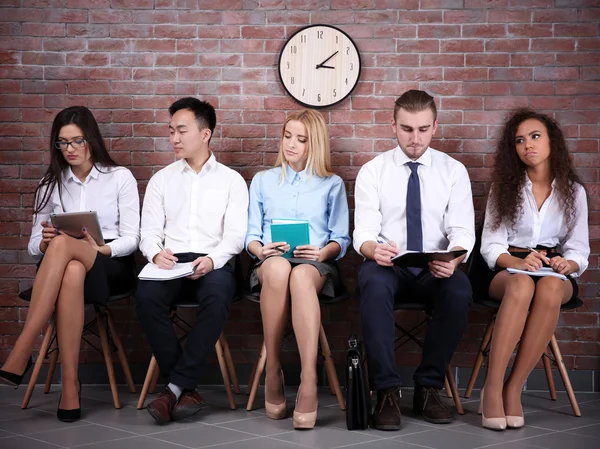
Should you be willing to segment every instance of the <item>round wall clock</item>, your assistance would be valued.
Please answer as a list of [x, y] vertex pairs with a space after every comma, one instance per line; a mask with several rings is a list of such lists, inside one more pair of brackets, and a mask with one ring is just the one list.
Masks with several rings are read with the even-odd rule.
[[359, 79], [361, 68], [360, 54], [357, 47], [351, 38], [343, 31], [330, 25], [310, 25], [296, 32], [288, 39], [281, 52], [279, 60], [279, 73], [282, 84], [288, 93], [297, 101], [306, 107], [319, 108], [335, 105], [348, 97], [357, 84]]

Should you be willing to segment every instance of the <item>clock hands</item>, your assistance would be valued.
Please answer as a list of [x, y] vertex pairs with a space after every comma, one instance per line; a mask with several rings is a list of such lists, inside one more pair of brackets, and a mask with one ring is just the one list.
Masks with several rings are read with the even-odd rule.
[[324, 65], [324, 64], [335, 56], [340, 51], [336, 51], [336, 52], [326, 59], [321, 63], [316, 65], [316, 69], [323, 68], [328, 68], [333, 69], [334, 67]]

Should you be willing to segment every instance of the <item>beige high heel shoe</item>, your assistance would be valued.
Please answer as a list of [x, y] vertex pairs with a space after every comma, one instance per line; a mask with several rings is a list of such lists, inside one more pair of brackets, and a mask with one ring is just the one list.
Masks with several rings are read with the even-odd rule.
[[[317, 407], [314, 412], [298, 412], [294, 409], [293, 418], [293, 425], [294, 429], [312, 429], [315, 427], [317, 415], [318, 403], [317, 401]], [[295, 405], [297, 408], [298, 397], [298, 393], [296, 397]]]
[[497, 418], [486, 418], [483, 413], [483, 407], [484, 389], [482, 388], [480, 397], [480, 401], [478, 413], [482, 415], [482, 427], [493, 430], [505, 430], [507, 426], [507, 420], [505, 417]]
[[269, 403], [266, 399], [266, 380], [265, 383], [265, 405], [266, 413], [269, 418], [275, 420], [279, 420], [287, 418], [287, 403], [285, 399], [285, 385], [283, 371], [281, 371], [282, 384], [282, 388], [284, 397], [284, 402], [280, 404], [275, 404]]

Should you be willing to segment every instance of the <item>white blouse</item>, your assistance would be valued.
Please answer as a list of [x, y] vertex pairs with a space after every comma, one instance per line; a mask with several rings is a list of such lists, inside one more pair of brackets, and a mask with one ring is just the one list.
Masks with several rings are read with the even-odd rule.
[[[42, 239], [42, 228], [41, 223], [45, 221], [50, 222], [50, 213], [96, 211], [104, 239], [115, 239], [106, 245], [111, 246], [111, 257], [117, 257], [129, 255], [137, 249], [139, 242], [139, 198], [136, 179], [126, 167], [106, 167], [99, 165], [93, 168], [83, 183], [74, 175], [70, 167], [64, 170], [61, 175], [62, 189], [62, 198], [59, 198], [58, 189], [55, 185], [48, 202], [38, 214], [34, 214], [32, 231], [28, 246], [29, 254], [39, 259], [43, 254], [40, 249], [40, 243]], [[35, 201], [41, 201], [45, 192], [42, 188]]]
[[481, 254], [491, 270], [496, 269], [496, 261], [501, 254], [508, 254], [508, 247], [512, 246], [521, 248], [541, 246], [550, 247], [557, 247], [565, 259], [575, 261], [580, 269], [571, 276], [580, 276], [588, 266], [588, 259], [590, 252], [589, 240], [587, 199], [583, 186], [577, 183], [575, 196], [576, 213], [572, 227], [569, 233], [563, 210], [560, 206], [553, 182], [551, 194], [545, 201], [539, 211], [533, 194], [531, 181], [527, 178], [523, 190], [522, 214], [517, 218], [514, 227], [508, 227], [504, 221], [496, 230], [492, 230], [492, 207], [489, 197], [486, 211], [485, 222], [482, 237]]

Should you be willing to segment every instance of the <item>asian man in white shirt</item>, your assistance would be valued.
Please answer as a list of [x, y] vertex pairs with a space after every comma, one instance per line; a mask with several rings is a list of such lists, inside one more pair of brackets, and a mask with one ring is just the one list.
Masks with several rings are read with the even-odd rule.
[[[196, 271], [188, 277], [164, 281], [140, 281], [136, 297], [138, 316], [163, 376], [169, 382], [163, 392], [147, 406], [148, 412], [160, 424], [189, 417], [203, 408], [205, 402], [196, 390], [197, 383], [220, 335], [236, 290], [235, 270], [235, 256], [242, 251], [247, 227], [248, 192], [246, 183], [239, 173], [217, 162], [208, 146], [216, 124], [215, 109], [208, 103], [187, 96], [170, 105], [170, 141], [178, 160], [156, 173], [150, 180], [146, 189], [142, 213], [140, 249], [149, 262], [163, 269], [169, 269], [179, 262], [193, 262]], [[184, 289], [199, 306], [197, 322], [189, 334], [184, 349], [180, 344], [169, 318], [169, 307], [179, 299]]]
[[419, 251], [472, 249], [475, 241], [473, 203], [469, 177], [465, 166], [444, 153], [428, 147], [437, 128], [437, 112], [433, 97], [423, 91], [409, 90], [396, 100], [392, 125], [398, 143], [397, 147], [376, 157], [361, 168], [356, 181], [354, 247], [366, 259], [359, 269], [358, 282], [360, 293], [362, 329], [367, 351], [371, 388], [377, 390], [377, 403], [373, 416], [373, 427], [384, 430], [399, 430], [401, 423], [399, 403], [401, 380], [396, 368], [395, 349], [394, 303], [405, 298], [420, 298], [432, 307], [433, 315], [426, 334], [421, 362], [414, 374], [415, 392], [413, 402], [413, 412], [431, 423], [447, 423], [452, 421], [452, 415], [439, 398], [438, 390], [443, 387], [446, 369], [463, 334], [472, 297], [471, 283], [459, 266], [466, 254], [450, 262], [431, 261], [426, 269], [395, 266], [391, 258], [408, 250]]

